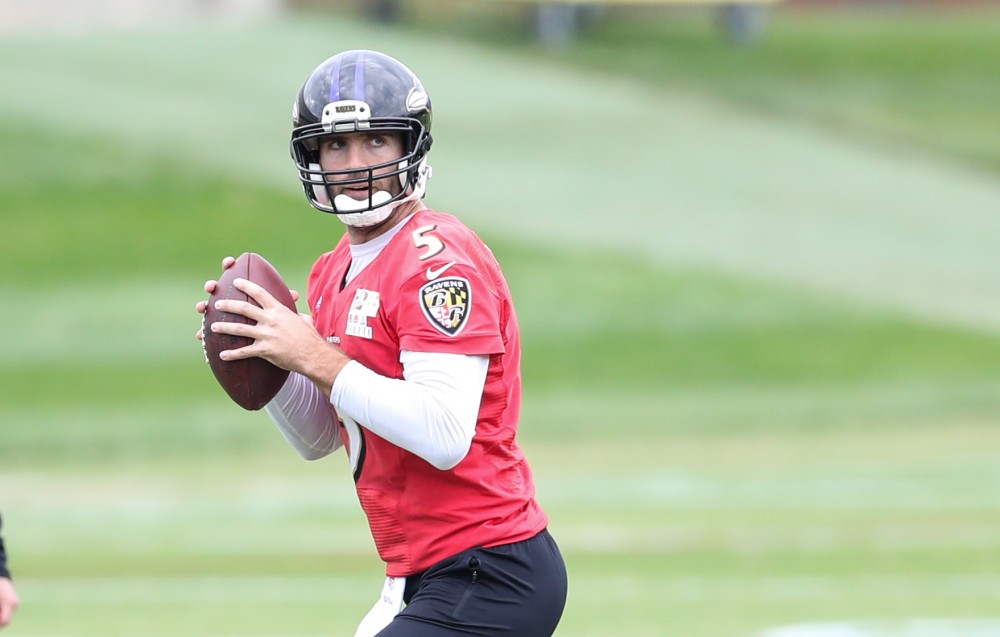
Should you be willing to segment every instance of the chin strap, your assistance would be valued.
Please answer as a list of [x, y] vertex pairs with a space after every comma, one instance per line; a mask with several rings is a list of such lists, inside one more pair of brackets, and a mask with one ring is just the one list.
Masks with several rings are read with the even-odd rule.
[[[422, 198], [426, 190], [426, 183], [432, 174], [432, 168], [426, 163], [426, 156], [420, 163], [417, 169], [417, 176], [412, 190], [409, 195], [393, 202], [387, 203], [392, 197], [388, 191], [378, 191], [372, 195], [371, 200], [372, 209], [368, 211], [343, 214], [338, 213], [337, 217], [346, 225], [353, 227], [366, 227], [382, 222], [390, 216], [397, 206], [407, 202]], [[334, 201], [334, 207], [338, 210], [363, 209], [368, 207], [368, 200], [356, 200], [344, 195], [338, 195]], [[402, 186], [406, 187], [404, 174], [399, 176]]]

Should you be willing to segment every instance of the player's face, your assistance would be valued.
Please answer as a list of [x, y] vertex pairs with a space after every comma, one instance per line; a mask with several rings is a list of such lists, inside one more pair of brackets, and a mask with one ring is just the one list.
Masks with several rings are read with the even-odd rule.
[[[345, 175], [343, 179], [367, 178], [367, 170], [369, 166], [387, 163], [401, 158], [405, 152], [400, 134], [385, 132], [356, 132], [323, 137], [320, 141], [320, 164], [322, 169], [328, 171], [340, 171], [357, 169], [358, 172]], [[342, 186], [333, 184], [333, 196], [343, 194], [357, 200], [366, 200], [372, 195], [366, 182]], [[382, 190], [394, 195], [399, 194], [401, 187], [398, 175], [372, 181], [375, 192]], [[390, 166], [376, 171], [374, 177], [391, 172], [395, 166]]]

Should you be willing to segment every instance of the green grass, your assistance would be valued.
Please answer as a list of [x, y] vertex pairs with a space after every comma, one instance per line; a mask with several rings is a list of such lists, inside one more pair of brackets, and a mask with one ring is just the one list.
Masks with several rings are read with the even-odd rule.
[[[319, 215], [309, 216], [285, 193], [249, 185], [228, 177], [207, 176], [196, 167], [124, 146], [118, 140], [70, 133], [56, 137], [37, 126], [16, 129], [4, 127], [0, 158], [0, 178], [6, 183], [3, 216], [7, 229], [0, 241], [0, 267], [18, 274], [13, 283], [30, 288], [41, 282], [62, 283], [69, 287], [139, 278], [158, 282], [214, 272], [220, 265], [216, 256], [228, 250], [236, 255], [250, 245], [258, 245], [278, 265], [303, 271], [300, 254], [312, 254], [331, 247], [335, 236]], [[52, 157], [60, 157], [60, 162], [74, 161], [72, 170], [52, 171]], [[266, 241], [260, 237], [261, 226], [274, 226]]]
[[[973, 616], [988, 612], [997, 586], [990, 577], [998, 563], [990, 532], [998, 521], [992, 488], [997, 444], [997, 344], [991, 335], [929, 325], [776, 286], [691, 268], [669, 269], [649, 261], [488, 238], [507, 272], [519, 306], [524, 331], [526, 395], [522, 439], [536, 467], [540, 493], [571, 566], [572, 593], [561, 635], [612, 635], [626, 624], [631, 634], [735, 635], [794, 621], [934, 614]], [[27, 275], [3, 291], [22, 301], [0, 320], [12, 343], [0, 375], [9, 392], [0, 414], [5, 424], [0, 484], [26, 610], [17, 618], [20, 634], [137, 635], [348, 633], [378, 587], [378, 566], [340, 458], [314, 464], [299, 462], [262, 415], [247, 415], [228, 403], [199, 358], [192, 306], [223, 229], [247, 221], [245, 245], [276, 210], [289, 211], [289, 228], [268, 236], [269, 246], [302, 279], [297, 233], [315, 221], [296, 197], [137, 159], [107, 145], [95, 163], [91, 142], [48, 138], [44, 146], [70, 162], [129, 166], [119, 174], [108, 169], [99, 192], [87, 179], [68, 179], [50, 197], [33, 203], [31, 220], [13, 223], [14, 208], [3, 209], [13, 229], [2, 258]], [[57, 277], [26, 236], [46, 233], [71, 274]], [[25, 169], [5, 188], [15, 200], [28, 201], [40, 175]], [[46, 135], [4, 132], [3, 147], [14, 154]], [[92, 226], [127, 225], [140, 202], [147, 231], [102, 232]], [[69, 208], [80, 214], [65, 224], [54, 222]], [[274, 610], [261, 617], [247, 611], [263, 604]]]
[[[676, 635], [699, 637], [758, 637], [774, 626], [832, 622], [890, 622], [881, 635], [909, 636], [901, 626], [914, 617], [953, 621], [996, 617], [1000, 462], [1000, 348], [994, 331], [773, 276], [766, 267], [735, 267], [683, 251], [681, 237], [700, 242], [698, 214], [669, 214], [618, 184], [622, 208], [586, 207], [586, 200], [618, 201], [597, 188], [577, 194], [552, 186], [580, 176], [569, 158], [588, 146], [564, 128], [541, 140], [561, 143], [532, 154], [505, 129], [499, 155], [483, 157], [471, 132], [487, 127], [480, 113], [452, 110], [444, 99], [439, 165], [474, 179], [469, 187], [445, 170], [430, 199], [471, 217], [502, 263], [514, 293], [523, 333], [525, 394], [521, 438], [571, 571], [570, 599], [559, 636]], [[0, 98], [0, 259], [1, 331], [7, 338], [0, 361], [0, 506], [23, 605], [10, 634], [120, 637], [350, 634], [379, 591], [381, 571], [342, 456], [309, 463], [299, 460], [263, 414], [247, 414], [228, 401], [200, 358], [193, 305], [223, 255], [250, 249], [265, 253], [300, 290], [310, 261], [341, 232], [335, 220], [311, 212], [288, 179], [251, 141], [231, 166], [216, 163], [216, 138], [184, 131], [200, 105], [222, 103], [234, 78], [202, 81], [240, 56], [241, 30], [220, 30], [217, 37], [231, 44], [189, 76], [141, 46], [140, 35], [118, 35], [96, 42], [80, 35], [0, 41], [0, 50], [23, 45], [38, 53], [25, 64], [50, 65], [73, 43], [92, 42], [70, 64], [82, 87], [89, 72], [99, 87], [81, 93], [92, 107], [108, 98], [92, 65], [99, 59], [122, 84], [150, 81], [136, 69], [152, 63], [165, 71], [158, 90], [185, 108], [164, 115], [154, 130], [125, 115], [123, 131], [108, 125], [99, 109], [43, 123], [17, 100]], [[765, 50], [712, 52], [708, 46], [699, 54], [665, 63], [685, 68], [691, 91], [723, 91], [752, 110], [763, 106], [724, 79], [738, 70], [723, 58], [748, 55], [776, 87], [792, 76], [786, 56]], [[255, 46], [275, 52], [262, 70], [260, 98], [236, 122], [270, 121], [276, 80], [322, 26], [283, 22], [272, 29], [251, 28]], [[471, 68], [493, 63], [509, 86], [542, 87], [560, 54], [525, 51], [501, 60], [491, 45], [466, 51]], [[792, 28], [799, 16], [775, 22], [773, 45], [817, 74], [832, 31], [862, 22]], [[988, 210], [974, 197], [958, 232], [925, 234], [947, 239], [942, 264], [980, 253], [990, 267]], [[893, 211], [873, 207], [845, 220], [859, 236], [896, 236], [896, 243], [878, 244], [897, 256], [922, 252], [922, 233], [894, 234]], [[522, 183], [515, 207], [475, 174], [524, 175], [529, 168], [550, 181]], [[401, 33], [403, 46], [442, 61], [456, 44]], [[639, 44], [700, 27], [657, 23], [636, 31]], [[574, 71], [564, 88], [574, 93], [603, 83], [607, 71]], [[683, 197], [712, 193], [710, 174], [691, 170]], [[625, 25], [614, 20], [579, 46], [597, 48]], [[348, 22], [327, 27], [392, 40], [395, 35]], [[637, 109], [644, 99], [639, 72], [622, 85]], [[553, 66], [517, 80], [520, 59], [536, 59]], [[888, 29], [887, 48], [911, 47], [893, 27], [875, 21], [869, 29]], [[200, 57], [213, 30], [204, 26], [190, 46]], [[0, 77], [25, 82], [17, 65], [0, 63]], [[558, 95], [540, 97], [542, 112], [558, 111]], [[800, 208], [778, 210], [781, 223], [792, 223]], [[159, 31], [149, 36], [158, 46], [179, 36]], [[939, 25], [922, 23], [921, 32], [934, 43]], [[894, 52], [883, 73], [909, 59]], [[235, 124], [219, 120], [220, 135], [232, 135]], [[115, 51], [138, 51], [118, 66]], [[775, 87], [774, 100], [801, 90]], [[625, 41], [611, 47], [628, 63]], [[40, 95], [58, 91], [35, 78]]]
[[948, 13], [856, 10], [815, 14], [779, 8], [769, 23], [764, 37], [754, 47], [719, 47], [711, 36], [712, 25], [702, 20], [651, 20], [620, 18], [566, 53], [576, 62], [618, 72], [623, 68], [650, 81], [709, 91], [742, 104], [752, 103], [763, 111], [814, 120], [861, 140], [874, 139], [930, 149], [1000, 171], [1000, 126], [993, 106], [1000, 98], [1000, 89], [993, 83], [980, 81], [1000, 65], [1000, 26], [995, 9]]

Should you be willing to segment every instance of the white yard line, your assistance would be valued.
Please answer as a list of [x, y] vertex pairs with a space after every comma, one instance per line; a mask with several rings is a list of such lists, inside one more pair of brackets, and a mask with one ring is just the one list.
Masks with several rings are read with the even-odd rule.
[[847, 622], [806, 623], [772, 628], [759, 633], [757, 637], [1000, 637], [1000, 618], [912, 618], [897, 620], [870, 620]]

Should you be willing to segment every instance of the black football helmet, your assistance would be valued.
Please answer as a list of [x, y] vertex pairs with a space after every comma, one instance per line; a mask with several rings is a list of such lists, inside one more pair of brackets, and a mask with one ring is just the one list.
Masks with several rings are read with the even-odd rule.
[[[380, 222], [389, 216], [397, 204], [423, 197], [430, 171], [426, 158], [432, 142], [430, 131], [432, 118], [431, 102], [419, 79], [404, 65], [390, 56], [371, 50], [348, 50], [327, 59], [312, 72], [299, 91], [292, 111], [291, 153], [310, 204], [321, 211], [336, 214], [346, 225], [369, 226]], [[361, 169], [323, 171], [319, 163], [318, 138], [334, 133], [381, 131], [401, 133], [405, 154], [398, 160]], [[376, 170], [378, 179], [398, 175], [401, 191], [394, 195], [385, 191], [372, 191], [367, 200], [358, 201], [345, 195], [333, 196], [333, 187], [367, 183], [370, 187], [376, 179]]]

